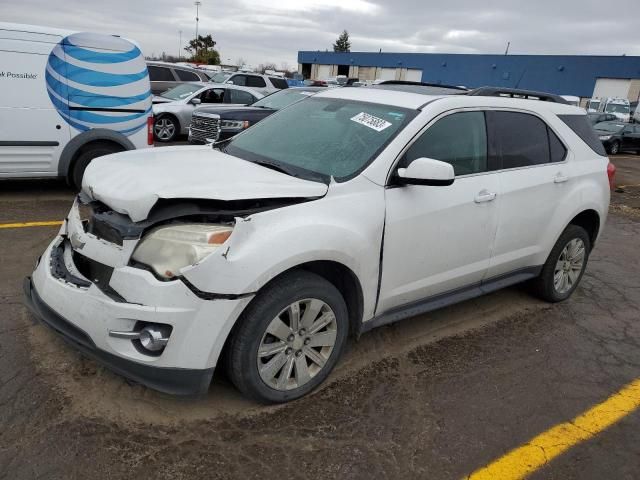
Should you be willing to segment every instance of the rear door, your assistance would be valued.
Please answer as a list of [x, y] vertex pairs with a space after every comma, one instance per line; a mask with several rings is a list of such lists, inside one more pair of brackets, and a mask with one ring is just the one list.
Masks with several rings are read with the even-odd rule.
[[[62, 39], [59, 35], [41, 34], [4, 30], [0, 32], [0, 176], [56, 176], [60, 153], [70, 139], [70, 127], [56, 110], [47, 92], [46, 78], [49, 55]], [[66, 67], [63, 50], [59, 48], [59, 54], [62, 58], [56, 65], [64, 75]], [[62, 105], [66, 105], [67, 98], [56, 99]]]
[[496, 235], [493, 255], [487, 278], [516, 272], [534, 266], [534, 260], [541, 251], [548, 224], [555, 210], [567, 194], [571, 180], [567, 162], [567, 149], [552, 129], [540, 118], [532, 113], [509, 111], [487, 111], [487, 123], [490, 142], [495, 145], [501, 168], [499, 175], [501, 196], [499, 216], [500, 220]]

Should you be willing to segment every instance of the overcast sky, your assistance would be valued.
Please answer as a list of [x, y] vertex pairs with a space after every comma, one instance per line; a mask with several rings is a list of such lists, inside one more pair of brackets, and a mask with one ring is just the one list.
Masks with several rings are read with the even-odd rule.
[[[620, 0], [613, 2], [585, 0], [399, 0], [201, 0], [199, 33], [214, 35], [223, 62], [236, 63], [240, 57], [253, 65], [269, 62], [296, 68], [298, 50], [330, 50], [338, 34], [345, 28], [350, 32], [353, 51], [419, 52], [484, 53], [503, 53], [507, 42], [511, 42], [510, 54], [565, 54], [640, 55], [640, 0]], [[146, 55], [166, 53], [176, 55], [179, 47], [179, 33], [182, 29], [183, 44], [195, 35], [195, 7], [192, 0], [23, 0], [17, 1], [1, 0], [0, 17], [2, 21], [46, 25], [80, 31], [94, 31], [119, 34], [138, 41]]]

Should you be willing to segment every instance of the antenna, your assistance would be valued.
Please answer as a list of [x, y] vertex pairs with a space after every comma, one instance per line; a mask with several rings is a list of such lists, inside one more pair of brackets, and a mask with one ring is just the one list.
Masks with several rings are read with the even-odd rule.
[[506, 49], [504, 54], [505, 56], [508, 55], [509, 50], [510, 46], [510, 41], [508, 41], [507, 44]]

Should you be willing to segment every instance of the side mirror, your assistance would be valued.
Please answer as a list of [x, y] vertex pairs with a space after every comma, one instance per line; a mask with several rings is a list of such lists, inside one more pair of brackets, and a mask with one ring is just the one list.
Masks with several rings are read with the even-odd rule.
[[191, 99], [190, 103], [197, 106], [198, 104], [199, 106], [202, 102], [200, 98], [195, 98]]
[[397, 182], [404, 185], [450, 186], [454, 181], [455, 177], [454, 169], [451, 164], [437, 160], [428, 158], [419, 158], [414, 160], [405, 168], [399, 168], [397, 171]]

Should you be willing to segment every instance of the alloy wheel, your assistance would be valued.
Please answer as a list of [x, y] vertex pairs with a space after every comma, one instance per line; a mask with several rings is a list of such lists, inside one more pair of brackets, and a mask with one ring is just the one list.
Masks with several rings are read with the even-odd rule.
[[155, 123], [154, 128], [154, 132], [157, 138], [161, 140], [167, 141], [171, 139], [175, 134], [176, 127], [173, 121], [167, 118], [159, 118]]
[[303, 299], [293, 303], [284, 309], [270, 322], [259, 344], [257, 359], [258, 372], [263, 382], [272, 388], [281, 391], [296, 389], [306, 384], [323, 369], [330, 357], [336, 343], [337, 325], [335, 314], [329, 305], [319, 299]]
[[554, 288], [558, 293], [563, 294], [571, 290], [577, 282], [584, 267], [585, 261], [585, 246], [583, 241], [578, 238], [574, 238], [566, 244], [557, 261], [554, 271]]

